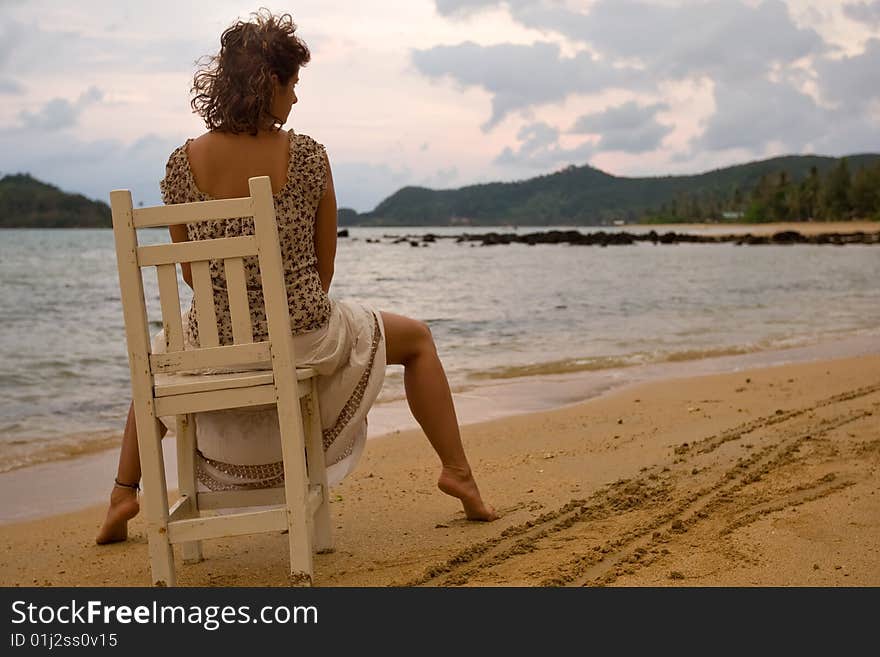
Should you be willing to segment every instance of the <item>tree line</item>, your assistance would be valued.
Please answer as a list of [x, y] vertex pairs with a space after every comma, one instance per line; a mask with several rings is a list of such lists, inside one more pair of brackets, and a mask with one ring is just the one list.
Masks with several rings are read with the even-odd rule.
[[672, 201], [662, 204], [657, 210], [645, 212], [640, 218], [641, 223], [671, 223], [717, 221], [741, 221], [747, 223], [821, 221], [841, 221], [857, 219], [880, 220], [880, 162], [874, 162], [852, 171], [847, 158], [842, 158], [831, 168], [823, 174], [813, 165], [806, 176], [799, 180], [786, 171], [779, 171], [762, 175], [750, 190], [736, 186], [728, 193], [717, 192], [699, 193], [679, 192]]

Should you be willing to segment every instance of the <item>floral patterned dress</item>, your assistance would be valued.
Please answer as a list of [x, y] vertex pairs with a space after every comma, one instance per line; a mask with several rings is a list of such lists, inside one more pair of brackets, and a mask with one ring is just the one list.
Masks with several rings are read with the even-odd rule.
[[[379, 311], [355, 301], [331, 299], [322, 289], [313, 242], [317, 208], [328, 181], [324, 146], [307, 135], [288, 131], [290, 150], [286, 182], [273, 198], [276, 213], [297, 366], [314, 368], [318, 373], [318, 389], [328, 481], [333, 486], [352, 470], [362, 451], [366, 435], [367, 413], [382, 387], [386, 365], [384, 328]], [[197, 470], [200, 482], [210, 490], [235, 490], [278, 486], [284, 481], [277, 413], [273, 408], [244, 408], [196, 414]], [[213, 200], [197, 187], [186, 152], [190, 139], [171, 153], [160, 186], [164, 203], [170, 204]], [[255, 342], [269, 339], [256, 256], [245, 259], [246, 283]], [[188, 224], [188, 239], [193, 240], [253, 235], [253, 218], [245, 217]], [[210, 261], [220, 344], [233, 344], [223, 261]], [[183, 315], [185, 348], [198, 347], [198, 324], [194, 306]], [[161, 352], [166, 347], [162, 331], [153, 338], [153, 352]], [[159, 418], [171, 428], [174, 418]]]

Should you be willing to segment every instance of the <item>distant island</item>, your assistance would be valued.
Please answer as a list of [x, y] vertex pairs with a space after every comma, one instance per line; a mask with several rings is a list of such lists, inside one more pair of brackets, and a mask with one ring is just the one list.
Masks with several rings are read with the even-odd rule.
[[516, 182], [479, 184], [451, 190], [435, 190], [419, 187], [404, 187], [381, 202], [372, 212], [358, 213], [346, 207], [339, 210], [339, 226], [544, 226], [559, 225], [592, 226], [639, 223], [767, 222], [821, 220], [880, 219], [880, 154], [865, 154], [836, 158], [810, 155], [778, 157], [724, 168], [696, 175], [631, 178], [614, 176], [590, 166], [570, 166], [558, 172]]
[[93, 227], [108, 228], [112, 225], [110, 208], [106, 203], [89, 199], [82, 195], [64, 192], [57, 187], [38, 180], [27, 174], [5, 175], [0, 181], [0, 228], [54, 228]]
[[[682, 223], [749, 223], [867, 219], [880, 220], [880, 154], [861, 154], [838, 158], [811, 155], [779, 157], [723, 168], [695, 175], [631, 178], [612, 175], [590, 166], [570, 166], [557, 172], [517, 182], [479, 184], [451, 190], [435, 190], [419, 187], [404, 187], [379, 203], [374, 210], [361, 214], [347, 207], [338, 209], [338, 226], [549, 226], [558, 225], [593, 226]], [[0, 228], [111, 227], [110, 207], [105, 203], [67, 192], [24, 173], [0, 178]]]

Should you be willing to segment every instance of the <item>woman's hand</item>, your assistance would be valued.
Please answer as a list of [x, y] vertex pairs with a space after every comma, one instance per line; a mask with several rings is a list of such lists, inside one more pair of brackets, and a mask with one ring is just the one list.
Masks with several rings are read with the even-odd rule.
[[[171, 237], [173, 243], [189, 241], [186, 224], [177, 224], [169, 226], [169, 230]], [[193, 286], [191, 268], [191, 264], [187, 262], [180, 262], [183, 279], [187, 283], [191, 289]]]
[[314, 246], [317, 259], [317, 269], [324, 292], [328, 292], [332, 281], [337, 244], [337, 206], [330, 164], [325, 151], [325, 162], [327, 170], [327, 186], [317, 208], [314, 238]]

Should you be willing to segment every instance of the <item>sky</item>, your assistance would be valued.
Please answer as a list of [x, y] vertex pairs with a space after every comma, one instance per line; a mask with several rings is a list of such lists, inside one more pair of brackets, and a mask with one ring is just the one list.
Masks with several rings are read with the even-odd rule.
[[[312, 0], [264, 5], [273, 11], [291, 13], [313, 57], [300, 73], [298, 99], [286, 126], [327, 146], [339, 206], [365, 212], [405, 185], [445, 189], [485, 182], [523, 180], [585, 163], [621, 177], [693, 173], [780, 154], [811, 153], [834, 155], [880, 151], [880, 0]], [[158, 183], [171, 150], [206, 129], [188, 105], [194, 65], [199, 57], [217, 52], [222, 29], [261, 6], [230, 0], [171, 2], [0, 0], [0, 175], [24, 171], [64, 189], [106, 200], [111, 189], [131, 188], [136, 202], [160, 203]]]

